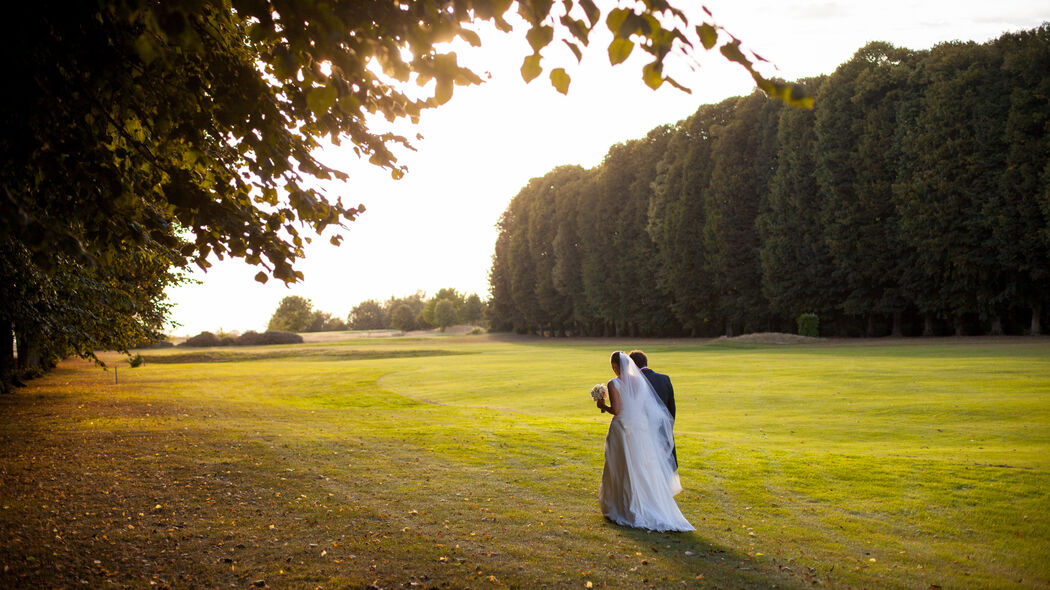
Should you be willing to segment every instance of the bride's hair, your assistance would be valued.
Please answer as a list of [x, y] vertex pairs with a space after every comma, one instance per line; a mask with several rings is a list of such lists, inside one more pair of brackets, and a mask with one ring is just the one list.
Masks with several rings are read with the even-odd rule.
[[618, 368], [620, 365], [620, 355], [623, 354], [619, 351], [615, 351], [611, 356], [611, 363], [616, 365]]

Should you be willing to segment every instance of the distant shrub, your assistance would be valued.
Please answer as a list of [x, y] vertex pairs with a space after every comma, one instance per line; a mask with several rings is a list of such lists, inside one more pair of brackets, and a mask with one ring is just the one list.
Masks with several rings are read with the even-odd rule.
[[265, 345], [296, 344], [304, 342], [302, 337], [298, 334], [292, 332], [278, 331], [268, 331], [264, 333], [260, 333], [253, 331], [247, 331], [236, 340], [235, 344], [239, 346], [256, 346]]
[[181, 347], [214, 347], [222, 345], [222, 340], [217, 336], [211, 332], [207, 331], [203, 331], [197, 335], [189, 338], [178, 345]]
[[471, 335], [476, 335], [485, 334], [484, 330], [478, 327], [476, 327], [468, 333]]
[[129, 366], [132, 368], [136, 368], [144, 364], [144, 359], [141, 354], [136, 354], [129, 357]]
[[228, 336], [220, 337], [219, 346], [232, 346], [236, 345], [236, 341], [234, 337]]
[[238, 337], [236, 344], [239, 346], [252, 346], [265, 344], [263, 334], [251, 330], [245, 332]]
[[797, 317], [798, 333], [800, 336], [815, 337], [819, 337], [819, 319], [817, 315], [813, 313], [803, 313]]

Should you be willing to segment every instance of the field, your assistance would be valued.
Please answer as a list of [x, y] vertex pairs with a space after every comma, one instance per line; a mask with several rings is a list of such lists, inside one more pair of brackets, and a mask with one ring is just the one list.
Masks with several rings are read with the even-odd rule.
[[[487, 587], [632, 588], [1046, 588], [1050, 580], [1050, 340], [1017, 338], [860, 341], [777, 346], [711, 341], [654, 342], [576, 341], [461, 336], [367, 339], [248, 349], [143, 351], [147, 364], [133, 370], [112, 354], [118, 373], [73, 360], [17, 393], [0, 398], [0, 587], [164, 587], [483, 588]], [[651, 366], [674, 379], [678, 409], [676, 438], [684, 487], [678, 505], [698, 530], [687, 534], [653, 534], [609, 525], [596, 509], [607, 415], [599, 414], [587, 395], [592, 384], [609, 379], [608, 353], [641, 345], [649, 353]]]

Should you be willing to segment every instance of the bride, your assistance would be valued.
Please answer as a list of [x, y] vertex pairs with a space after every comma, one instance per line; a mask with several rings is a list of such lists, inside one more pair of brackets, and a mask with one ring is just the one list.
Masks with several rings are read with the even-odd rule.
[[600, 408], [613, 414], [605, 442], [605, 462], [599, 496], [600, 507], [605, 517], [620, 525], [658, 531], [695, 531], [681, 512], [673, 498], [682, 490], [671, 452], [674, 445], [672, 436], [673, 418], [643, 374], [627, 354], [617, 351], [612, 354], [611, 363], [616, 377], [607, 383], [610, 405], [599, 402]]

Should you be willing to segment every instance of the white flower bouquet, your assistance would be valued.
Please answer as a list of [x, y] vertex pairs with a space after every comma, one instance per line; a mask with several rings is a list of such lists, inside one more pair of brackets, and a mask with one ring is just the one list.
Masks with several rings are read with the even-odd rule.
[[606, 397], [607, 393], [607, 387], [603, 384], [596, 384], [591, 391], [591, 396], [594, 402], [598, 402], [602, 400]]

